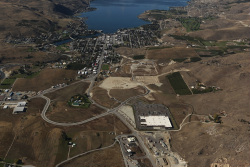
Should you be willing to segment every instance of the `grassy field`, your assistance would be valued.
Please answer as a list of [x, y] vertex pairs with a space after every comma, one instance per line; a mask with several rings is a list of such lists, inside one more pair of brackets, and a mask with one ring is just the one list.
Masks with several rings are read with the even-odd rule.
[[80, 70], [84, 68], [85, 67], [87, 67], [83, 64], [79, 63], [71, 63], [67, 65], [67, 69], [70, 70]]
[[102, 70], [109, 70], [109, 65], [107, 64], [103, 64], [102, 66]]
[[15, 81], [17, 79], [11, 78], [8, 78], [4, 79], [0, 86], [0, 89], [10, 89]]
[[75, 78], [77, 74], [76, 71], [71, 70], [59, 69], [44, 69], [36, 76], [32, 78], [19, 78], [15, 83], [13, 86], [13, 90], [16, 91], [38, 91], [47, 89], [58, 84], [66, 83], [68, 84], [74, 81]]
[[179, 72], [175, 72], [175, 73], [170, 74], [166, 76], [169, 80], [173, 89], [174, 89], [175, 93], [181, 95], [191, 95], [192, 93], [189, 89], [182, 77], [180, 73]]
[[183, 26], [184, 27], [185, 27], [187, 32], [194, 31], [196, 31], [200, 29], [201, 20], [198, 18], [193, 17], [190, 17], [186, 18], [178, 18], [178, 19], [181, 23]]
[[145, 55], [136, 55], [132, 57], [134, 58], [132, 59], [137, 60], [144, 59], [145, 57]]

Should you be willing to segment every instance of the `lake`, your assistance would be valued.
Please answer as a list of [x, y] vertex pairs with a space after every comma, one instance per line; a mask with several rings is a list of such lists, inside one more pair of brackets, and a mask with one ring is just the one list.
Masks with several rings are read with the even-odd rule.
[[182, 0], [95, 0], [91, 2], [90, 7], [97, 8], [97, 10], [89, 12], [83, 13], [79, 17], [87, 17], [86, 23], [87, 23], [89, 29], [98, 30], [103, 30], [104, 33], [113, 33], [122, 28], [131, 28], [140, 26], [149, 23], [145, 21], [138, 18], [137, 16], [147, 10], [157, 9], [166, 10], [170, 7], [177, 6], [186, 6], [188, 1]]

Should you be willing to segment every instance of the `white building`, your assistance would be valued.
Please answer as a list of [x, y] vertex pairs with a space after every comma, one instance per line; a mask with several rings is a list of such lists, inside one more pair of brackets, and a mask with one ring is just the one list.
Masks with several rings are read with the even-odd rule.
[[142, 126], [156, 127], [160, 127], [171, 128], [172, 126], [172, 125], [168, 116], [165, 116], [161, 115], [159, 116], [140, 116], [140, 118], [141, 122], [140, 122]]
[[27, 103], [24, 101], [23, 102], [19, 102], [17, 103], [17, 107], [25, 107]]
[[25, 107], [15, 107], [13, 111], [13, 114], [18, 114], [16, 113], [24, 112], [25, 111]]

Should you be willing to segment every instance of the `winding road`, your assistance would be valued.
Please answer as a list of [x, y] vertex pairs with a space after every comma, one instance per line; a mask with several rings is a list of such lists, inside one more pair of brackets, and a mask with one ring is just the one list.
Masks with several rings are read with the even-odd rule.
[[[150, 92], [144, 85], [145, 93], [143, 94], [131, 97], [124, 101], [118, 106], [114, 108], [110, 109], [103, 106], [97, 103], [91, 98], [90, 93], [94, 85], [96, 79], [100, 72], [104, 56], [104, 52], [102, 52], [102, 54], [100, 58], [100, 62], [98, 67], [97, 74], [90, 77], [89, 78], [78, 81], [66, 86], [52, 89], [52, 88], [43, 91], [42, 93], [31, 98], [42, 98], [46, 100], [46, 103], [41, 113], [41, 116], [43, 120], [51, 124], [59, 126], [74, 126], [84, 124], [92, 121], [110, 114], [114, 114], [116, 116], [130, 129], [132, 133], [137, 139], [141, 147], [145, 153], [145, 157], [147, 157], [151, 162], [153, 166], [154, 167], [156, 166], [153, 157], [149, 151], [146, 147], [140, 134], [140, 132], [133, 128], [133, 126], [129, 123], [127, 121], [118, 111], [120, 107], [121, 107], [131, 100], [134, 99], [145, 96], [146, 95]], [[78, 122], [67, 122], [69, 123], [56, 122], [49, 119], [46, 115], [47, 112], [50, 105], [51, 101], [48, 97], [45, 96], [45, 94], [53, 92], [66, 87], [71, 86], [77, 83], [83, 82], [87, 82], [85, 81], [89, 81], [91, 82], [87, 91], [87, 94], [92, 103], [93, 104], [107, 111], [103, 113], [88, 119]], [[58, 167], [62, 164], [73, 159], [91, 152], [100, 150], [111, 147], [115, 144], [116, 140], [113, 144], [107, 147], [102, 148], [93, 150], [83, 153], [79, 154], [64, 161], [63, 161], [55, 166]]]

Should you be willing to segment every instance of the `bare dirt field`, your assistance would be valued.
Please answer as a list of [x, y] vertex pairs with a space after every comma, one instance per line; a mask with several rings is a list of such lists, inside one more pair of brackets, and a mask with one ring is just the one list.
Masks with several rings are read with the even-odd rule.
[[172, 104], [168, 106], [178, 126], [180, 126], [180, 125], [185, 117], [187, 116], [185, 115], [191, 114], [193, 112], [192, 107], [192, 106], [186, 104], [176, 103], [172, 103]]
[[[250, 163], [246, 156], [249, 155], [249, 149], [250, 145], [249, 140], [250, 135], [249, 130], [248, 121], [250, 121], [249, 109], [250, 105], [249, 102], [250, 94], [249, 92], [250, 88], [248, 83], [250, 82], [249, 78], [250, 74], [249, 66], [250, 62], [248, 57], [249, 53], [238, 53], [240, 54], [229, 55], [226, 57], [209, 58], [205, 60], [208, 62], [215, 62], [209, 65], [197, 63], [193, 63], [190, 67], [190, 75], [185, 75], [188, 81], [197, 78], [206, 85], [213, 85], [218, 86], [224, 90], [220, 91], [197, 95], [183, 96], [179, 97], [177, 101], [191, 104], [194, 108], [194, 113], [207, 115], [209, 114], [213, 115], [222, 111], [226, 112], [227, 116], [222, 118], [222, 124], [211, 124], [191, 123], [187, 125], [179, 132], [171, 132], [173, 149], [177, 151], [184, 159], [188, 161], [190, 166], [194, 166], [199, 163], [202, 166], [207, 166], [216, 161], [217, 158], [226, 158], [230, 166], [243, 166]], [[192, 77], [188, 80], [188, 76]]]
[[39, 75], [35, 77], [30, 79], [22, 78], [17, 79], [13, 87], [13, 91], [38, 91], [47, 89], [58, 84], [67, 83], [67, 84], [71, 82], [70, 80], [74, 80], [76, 76], [77, 72], [72, 70], [58, 69], [43, 69], [45, 70], [41, 71]]
[[157, 75], [158, 73], [156, 65], [153, 61], [139, 61], [136, 65], [134, 62], [131, 66], [131, 69], [133, 76], [148, 76], [146, 75], [150, 76]]
[[131, 68], [130, 66], [132, 65], [129, 63], [127, 63], [123, 65], [119, 68], [118, 68], [116, 72], [111, 74], [112, 77], [132, 77]]
[[131, 78], [127, 77], [110, 77], [106, 79], [100, 84], [99, 88], [100, 87], [107, 90], [114, 89], [129, 89], [134, 88], [140, 85], [140, 84], [136, 82], [131, 80]]
[[62, 101], [66, 102], [73, 96], [77, 94], [81, 94], [81, 95], [85, 94], [85, 93], [88, 88], [90, 83], [86, 82], [78, 82], [80, 83], [76, 83], [70, 86], [68, 86], [62, 89], [60, 89], [54, 92], [46, 94], [45, 96], [49, 97], [51, 100], [56, 101]]
[[249, 19], [250, 19], [249, 10], [250, 9], [246, 7], [250, 5], [249, 1], [244, 3], [235, 3], [228, 5], [229, 6], [225, 9], [221, 9], [225, 11], [220, 13], [217, 19], [207, 20], [206, 19], [205, 23], [201, 24], [201, 29], [203, 30], [188, 33], [191, 36], [198, 36], [204, 39], [209, 40], [228, 40], [243, 39], [247, 36], [250, 36], [249, 26], [250, 28]]
[[82, 121], [84, 120], [100, 114], [106, 111], [104, 111], [104, 110], [92, 104], [91, 104], [89, 108], [74, 107], [70, 107], [67, 103], [68, 102], [60, 102], [62, 101], [51, 104], [47, 117], [52, 120], [58, 122], [77, 122]]
[[137, 76], [135, 77], [136, 81], [137, 81], [146, 85], [148, 85], [153, 84], [157, 86], [161, 86], [162, 84], [159, 80], [158, 76]]
[[115, 100], [110, 98], [113, 98], [108, 95], [108, 91], [102, 88], [98, 87], [94, 87], [92, 91], [92, 99], [97, 103], [101, 105], [109, 108], [113, 108], [119, 105], [119, 104], [120, 103]]
[[98, 151], [84, 155], [69, 162], [65, 164], [61, 165], [61, 167], [65, 167], [76, 166], [80, 164], [83, 166], [94, 167], [100, 166], [107, 167], [123, 167], [125, 166], [123, 160], [122, 154], [121, 153], [119, 144], [116, 144], [116, 145], [110, 148], [103, 150]]
[[[78, 145], [71, 149], [70, 157], [74, 155], [93, 149], [106, 146], [114, 142], [114, 136], [125, 133], [130, 133], [130, 131], [119, 119], [114, 116], [107, 116], [83, 125], [71, 127], [56, 127], [43, 121], [38, 113], [42, 109], [45, 102], [43, 99], [32, 99], [32, 101], [28, 104], [29, 110], [25, 113], [13, 115], [11, 110], [1, 110], [0, 125], [0, 129], [1, 133], [0, 137], [1, 145], [0, 156], [4, 157], [10, 147], [10, 150], [7, 155], [6, 159], [13, 162], [19, 158], [21, 158], [25, 164], [30, 164], [43, 167], [44, 166], [52, 167], [56, 164], [67, 158], [69, 148], [66, 141], [62, 137], [62, 132], [66, 133], [68, 137], [72, 138], [72, 141]], [[12, 145], [10, 144], [14, 141]]]
[[120, 101], [124, 101], [129, 98], [132, 97], [143, 94], [145, 93], [145, 89], [143, 87], [139, 86], [131, 89], [111, 89], [109, 93], [110, 96], [115, 98], [116, 99]]

